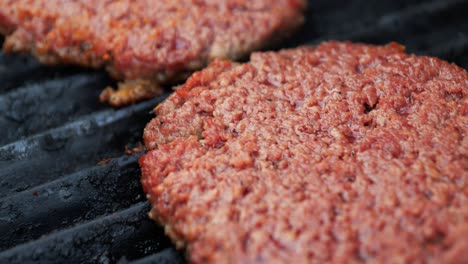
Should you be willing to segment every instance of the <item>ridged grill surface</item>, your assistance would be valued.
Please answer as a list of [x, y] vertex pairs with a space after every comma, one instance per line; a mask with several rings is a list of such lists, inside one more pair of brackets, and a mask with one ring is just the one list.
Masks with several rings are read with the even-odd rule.
[[[127, 154], [125, 149], [138, 146], [145, 124], [152, 118], [151, 109], [170, 94], [119, 109], [100, 104], [97, 99], [102, 87], [114, 83], [103, 73], [70, 66], [50, 67], [41, 65], [32, 57], [25, 55], [7, 56], [0, 54], [0, 232], [0, 263], [25, 263], [38, 261], [62, 263], [68, 261], [83, 263], [184, 263], [183, 254], [175, 249], [161, 227], [149, 220], [147, 216], [149, 206], [141, 189], [139, 168], [137, 162], [140, 153]], [[406, 46], [409, 52], [440, 57], [468, 69], [468, 0], [427, 1], [420, 0], [376, 1], [363, 1], [316, 0], [310, 1], [306, 25], [284, 47], [292, 47], [303, 44], [316, 44], [327, 39], [348, 40], [380, 44], [396, 41]]]

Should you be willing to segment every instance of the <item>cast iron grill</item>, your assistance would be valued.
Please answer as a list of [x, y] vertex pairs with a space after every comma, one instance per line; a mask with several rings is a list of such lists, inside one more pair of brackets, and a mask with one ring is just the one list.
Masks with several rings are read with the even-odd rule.
[[[5, 56], [0, 53], [0, 234], [0, 263], [54, 262], [107, 263], [184, 263], [183, 254], [174, 248], [161, 227], [148, 219], [149, 206], [140, 187], [140, 174], [137, 162], [140, 153], [127, 154], [124, 149], [138, 146], [144, 125], [152, 118], [151, 109], [170, 94], [119, 109], [97, 103], [98, 94], [104, 86], [114, 83], [103, 73], [70, 66], [50, 67], [39, 65], [35, 59], [25, 55]], [[405, 45], [409, 52], [437, 56], [468, 68], [468, 0], [363, 1], [316, 0], [310, 2], [306, 25], [284, 47], [291, 47], [303, 44], [316, 44], [326, 39], [349, 40], [380, 44], [397, 41]]]

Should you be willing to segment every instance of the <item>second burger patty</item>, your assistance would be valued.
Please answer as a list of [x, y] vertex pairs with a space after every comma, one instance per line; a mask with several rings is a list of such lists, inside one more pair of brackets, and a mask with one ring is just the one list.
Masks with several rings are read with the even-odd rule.
[[189, 260], [194, 263], [345, 263], [352, 262], [453, 263], [468, 259], [468, 142], [466, 136], [468, 128], [468, 72], [439, 59], [405, 54], [401, 45], [374, 46], [346, 43], [328, 42], [315, 48], [305, 47], [278, 52], [254, 53], [249, 63], [238, 64], [227, 61], [216, 61], [203, 71], [196, 73], [170, 97], [156, 108], [157, 117], [147, 125], [144, 136], [148, 153], [140, 159], [143, 186], [152, 204], [151, 217], [165, 226], [167, 233], [179, 247], [186, 247]]
[[64, 1], [60, 0], [0, 0], [0, 33], [7, 36], [4, 46], [4, 52], [31, 52], [44, 64], [68, 63], [97, 68], [105, 67], [115, 79], [130, 81], [119, 86], [121, 91], [106, 90], [102, 98], [117, 106], [150, 96], [160, 91], [159, 85], [168, 83], [185, 78], [190, 72], [200, 69], [215, 58], [224, 58], [237, 59], [247, 55], [252, 51], [267, 46], [288, 35], [303, 22], [304, 0], [247, 1], [215, 0], [197, 1], [181, 0], [171, 1], [167, 0], [159, 1], [143, 0], [139, 1], [125, 0], [113, 1], [95, 0]]

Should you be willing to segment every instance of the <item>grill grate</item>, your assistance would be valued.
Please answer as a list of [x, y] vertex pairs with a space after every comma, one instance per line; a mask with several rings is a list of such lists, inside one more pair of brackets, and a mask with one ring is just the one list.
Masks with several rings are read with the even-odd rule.
[[[59, 262], [144, 263], [183, 263], [182, 254], [173, 248], [163, 229], [148, 219], [147, 214], [149, 208], [139, 183], [140, 175], [137, 160], [141, 153], [125, 154], [124, 147], [135, 147], [140, 140], [143, 128], [152, 117], [149, 111], [169, 94], [165, 94], [157, 98], [120, 109], [113, 109], [97, 102], [98, 95], [103, 86], [114, 83], [103, 73], [70, 66], [50, 67], [41, 65], [28, 55], [5, 56], [0, 53], [0, 204], [0, 263]], [[468, 69], [468, 21], [465, 17], [468, 12], [468, 0], [427, 1], [420, 0], [404, 1], [365, 1], [311, 0], [305, 27], [290, 41], [282, 47], [289, 47], [310, 43], [315, 44], [327, 39], [350, 40], [380, 44], [395, 41], [405, 44], [409, 52], [438, 56]]]

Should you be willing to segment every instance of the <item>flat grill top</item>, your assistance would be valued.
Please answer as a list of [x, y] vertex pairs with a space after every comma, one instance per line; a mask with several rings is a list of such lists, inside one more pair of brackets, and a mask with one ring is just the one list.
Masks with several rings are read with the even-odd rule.
[[[49, 67], [40, 65], [35, 59], [26, 55], [6, 56], [0, 53], [0, 194], [0, 263], [51, 262], [84, 262], [121, 263], [184, 263], [182, 254], [174, 249], [162, 228], [149, 220], [146, 214], [150, 208], [139, 184], [140, 175], [137, 160], [140, 153], [126, 154], [125, 148], [133, 148], [139, 144], [144, 126], [153, 117], [149, 112], [159, 102], [167, 97], [168, 93], [154, 99], [119, 109], [114, 109], [98, 103], [98, 94], [103, 87], [113, 83], [104, 73], [73, 67]], [[282, 47], [291, 47], [303, 44], [315, 44], [327, 39], [348, 40], [380, 44], [397, 41], [405, 45], [410, 52], [441, 57], [468, 69], [468, 21], [465, 17], [468, 12], [468, 0], [459, 0], [364, 1], [317, 0], [310, 2], [305, 27]]]

